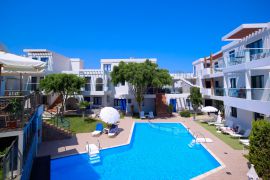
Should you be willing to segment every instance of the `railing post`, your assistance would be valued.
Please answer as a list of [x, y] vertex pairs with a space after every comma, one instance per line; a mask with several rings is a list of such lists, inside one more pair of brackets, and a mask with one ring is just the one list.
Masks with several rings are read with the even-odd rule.
[[250, 56], [250, 52], [247, 48], [245, 51], [245, 60], [246, 62], [250, 62], [251, 61]]

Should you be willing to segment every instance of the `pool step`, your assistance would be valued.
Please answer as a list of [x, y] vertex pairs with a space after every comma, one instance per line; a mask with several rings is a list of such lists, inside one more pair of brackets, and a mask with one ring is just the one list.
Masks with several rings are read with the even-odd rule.
[[100, 158], [99, 154], [93, 154], [95, 155], [91, 155], [89, 159], [90, 159], [91, 164], [95, 164], [101, 162], [101, 158]]

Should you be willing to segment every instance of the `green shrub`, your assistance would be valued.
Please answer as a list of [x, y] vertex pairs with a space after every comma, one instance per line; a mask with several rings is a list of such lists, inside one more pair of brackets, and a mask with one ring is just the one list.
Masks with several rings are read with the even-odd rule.
[[191, 117], [191, 115], [190, 111], [186, 110], [184, 110], [180, 112], [181, 117]]
[[168, 107], [168, 111], [171, 115], [172, 114], [174, 106], [173, 108], [173, 105], [170, 104]]
[[253, 121], [252, 124], [252, 130], [250, 136], [250, 142], [249, 157], [248, 155], [249, 161], [253, 164], [254, 164], [256, 171], [260, 177], [261, 177], [266, 180], [266, 179], [270, 179], [270, 128], [270, 122], [266, 120], [261, 120], [257, 121]]

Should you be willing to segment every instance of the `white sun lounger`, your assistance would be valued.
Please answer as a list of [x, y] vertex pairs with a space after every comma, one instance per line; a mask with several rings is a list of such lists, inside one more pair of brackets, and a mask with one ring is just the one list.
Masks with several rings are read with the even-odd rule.
[[140, 119], [145, 119], [146, 118], [143, 110], [142, 112], [141, 110], [140, 115]]
[[150, 111], [149, 114], [149, 116], [148, 116], [150, 119], [154, 119], [154, 116], [152, 111]]
[[[212, 139], [208, 138], [196, 138], [196, 142], [199, 143], [211, 143], [214, 141]], [[194, 139], [193, 141], [195, 141]]]
[[246, 146], [249, 146], [250, 145], [249, 140], [250, 139], [242, 139], [238, 140], [241, 141], [239, 142]]
[[251, 131], [250, 129], [247, 130], [243, 133], [245, 134], [233, 133], [229, 133], [230, 136], [237, 138], [247, 138], [249, 135]]

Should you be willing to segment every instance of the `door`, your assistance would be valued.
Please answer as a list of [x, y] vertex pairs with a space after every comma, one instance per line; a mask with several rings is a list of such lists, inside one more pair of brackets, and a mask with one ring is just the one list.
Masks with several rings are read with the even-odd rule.
[[174, 106], [173, 107], [173, 112], [176, 112], [176, 99], [170, 99], [170, 105]]

